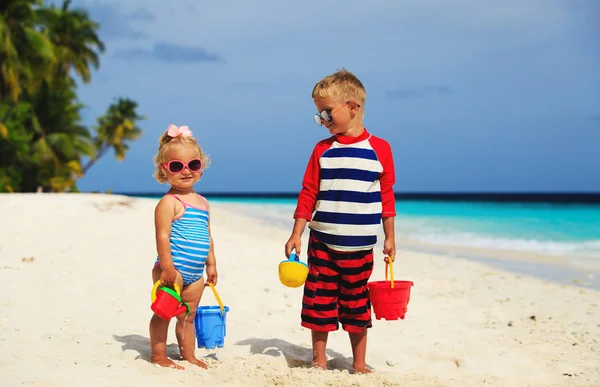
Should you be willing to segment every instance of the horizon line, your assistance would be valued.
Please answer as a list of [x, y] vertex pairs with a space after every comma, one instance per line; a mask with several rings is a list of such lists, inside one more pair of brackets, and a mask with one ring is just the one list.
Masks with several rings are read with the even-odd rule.
[[[413, 192], [395, 192], [395, 199], [406, 200], [406, 199], [419, 200], [448, 201], [479, 201], [502, 202], [579, 203], [600, 204], [600, 192], [537, 192], [533, 191], [529, 192], [517, 191], [495, 192], [491, 191], [487, 192], [468, 191], [460, 192], [440, 192], [415, 191]], [[251, 192], [216, 191], [212, 192], [202, 192], [202, 195], [209, 197], [234, 198], [297, 198], [300, 192]], [[115, 191], [110, 193], [131, 196], [144, 197], [149, 196], [153, 197], [164, 195], [164, 192], [119, 192]]]

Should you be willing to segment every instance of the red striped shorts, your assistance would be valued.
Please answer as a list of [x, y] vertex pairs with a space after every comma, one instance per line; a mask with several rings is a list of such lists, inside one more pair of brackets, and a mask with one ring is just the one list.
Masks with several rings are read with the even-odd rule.
[[312, 233], [309, 239], [308, 256], [309, 273], [304, 286], [304, 294], [302, 302], [301, 325], [312, 330], [324, 332], [334, 331], [339, 329], [338, 323], [341, 323], [344, 330], [351, 333], [361, 332], [372, 326], [371, 315], [371, 306], [368, 293], [367, 284], [373, 269], [373, 249], [355, 252], [337, 252], [330, 249], [324, 244], [315, 239]]

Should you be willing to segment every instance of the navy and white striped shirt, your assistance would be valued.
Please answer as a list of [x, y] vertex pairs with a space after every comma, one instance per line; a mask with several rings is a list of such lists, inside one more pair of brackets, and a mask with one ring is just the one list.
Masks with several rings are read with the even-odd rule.
[[342, 251], [354, 251], [371, 249], [377, 243], [377, 234], [383, 217], [395, 216], [395, 201], [392, 187], [395, 181], [394, 165], [390, 146], [386, 141], [371, 135], [366, 130], [358, 137], [335, 136], [318, 143], [308, 164], [294, 217], [310, 220], [309, 226], [315, 237], [333, 250]]

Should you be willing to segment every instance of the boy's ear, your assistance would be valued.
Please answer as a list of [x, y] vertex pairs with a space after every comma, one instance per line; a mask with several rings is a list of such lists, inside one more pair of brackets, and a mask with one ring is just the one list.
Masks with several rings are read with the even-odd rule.
[[360, 103], [359, 105], [355, 100], [352, 100], [348, 102], [348, 106], [351, 107], [349, 108], [355, 111], [360, 107]]

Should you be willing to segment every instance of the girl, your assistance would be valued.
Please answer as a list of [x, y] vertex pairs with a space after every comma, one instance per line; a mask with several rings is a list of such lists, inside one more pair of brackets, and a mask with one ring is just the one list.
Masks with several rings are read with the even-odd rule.
[[[206, 369], [206, 364], [195, 357], [195, 340], [194, 317], [205, 286], [209, 283], [216, 285], [217, 279], [216, 262], [212, 237], [210, 232], [209, 207], [206, 199], [193, 191], [194, 184], [198, 182], [209, 162], [208, 158], [203, 152], [187, 126], [178, 127], [171, 124], [159, 140], [158, 153], [154, 159], [156, 169], [154, 175], [158, 182], [170, 184], [170, 188], [166, 195], [160, 200], [155, 209], [155, 226], [158, 257], [152, 272], [153, 283], [159, 280], [163, 286], [172, 286], [176, 283], [181, 291], [181, 299], [188, 304], [190, 313], [177, 316], [176, 335], [182, 359]], [[184, 369], [166, 356], [166, 345], [169, 322], [154, 314], [150, 322], [151, 362], [161, 366]], [[204, 270], [207, 275], [207, 284], [203, 279]]]

